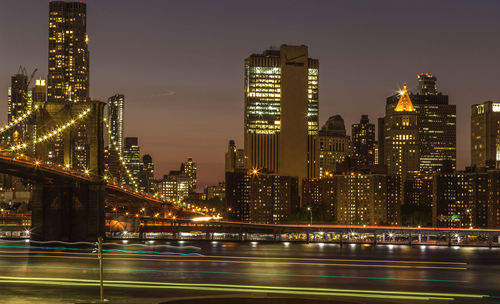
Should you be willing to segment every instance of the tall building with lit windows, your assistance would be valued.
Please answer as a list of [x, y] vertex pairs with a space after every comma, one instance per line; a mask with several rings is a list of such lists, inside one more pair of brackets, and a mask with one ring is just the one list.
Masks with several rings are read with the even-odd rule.
[[500, 102], [487, 101], [481, 104], [472, 105], [471, 126], [471, 165], [478, 167], [495, 167], [500, 169]]
[[319, 132], [319, 177], [326, 177], [336, 171], [338, 165], [342, 164], [351, 154], [351, 141], [348, 135], [347, 137], [343, 118], [339, 115], [334, 115], [328, 119]]
[[267, 50], [260, 54], [254, 54], [245, 59], [245, 106], [244, 141], [246, 161], [246, 167], [289, 176], [298, 176], [300, 185], [302, 179], [317, 177], [319, 173], [318, 115], [319, 89], [319, 61], [308, 57], [308, 47], [303, 45], [299, 46], [282, 45], [279, 50]]
[[384, 144], [385, 162], [387, 166], [389, 174], [402, 177], [404, 182], [405, 175], [410, 171], [419, 171], [420, 152], [419, 141], [419, 132], [417, 122], [417, 113], [408, 94], [407, 89], [405, 84], [403, 91], [400, 92], [400, 97], [396, 107], [392, 108], [388, 107], [385, 119], [385, 137]]
[[[8, 122], [12, 122], [19, 117], [32, 108], [32, 91], [28, 87], [28, 77], [24, 68], [20, 67], [18, 73], [11, 77], [11, 85], [8, 89]], [[7, 140], [15, 141], [23, 136], [27, 129], [27, 124], [21, 124], [11, 129], [12, 130], [6, 135], [9, 137]]]
[[124, 94], [116, 94], [108, 98], [108, 118], [109, 126], [111, 130], [111, 134], [114, 138], [114, 140], [118, 146], [119, 154], [123, 156], [123, 147], [124, 141], [123, 137], [124, 131]]
[[130, 172], [134, 181], [132, 182], [138, 185], [139, 183], [140, 174], [142, 165], [140, 157], [140, 149], [138, 143], [138, 137], [125, 137], [124, 156], [124, 161], [127, 168]]
[[[454, 170], [456, 167], [456, 105], [449, 104], [449, 100], [448, 96], [438, 91], [436, 83], [436, 77], [428, 73], [418, 74], [418, 84], [416, 93], [408, 93], [417, 114], [417, 121], [419, 133], [419, 142], [420, 152], [419, 171], [423, 173], [430, 174], [434, 172], [441, 172], [446, 169], [451, 164]], [[398, 103], [400, 96], [396, 95], [387, 98], [387, 107], [386, 112], [390, 112]]]
[[188, 185], [189, 183], [188, 190], [189, 194], [196, 193], [197, 183], [197, 163], [192, 160], [194, 159], [190, 158], [189, 157], [187, 161], [182, 163], [181, 165], [180, 172], [185, 173], [188, 178]]
[[47, 91], [47, 100], [51, 102], [85, 102], [89, 100], [89, 62], [88, 39], [86, 28], [86, 4], [81, 2], [49, 1], [49, 47], [48, 68]]

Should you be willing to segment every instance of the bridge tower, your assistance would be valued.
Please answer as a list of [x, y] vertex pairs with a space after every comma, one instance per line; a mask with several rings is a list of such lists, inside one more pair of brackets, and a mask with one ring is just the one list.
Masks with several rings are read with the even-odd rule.
[[[90, 107], [89, 115], [85, 118], [84, 127], [79, 128], [76, 133], [74, 128], [69, 128], [62, 133], [62, 146], [64, 153], [64, 168], [73, 168], [73, 159], [74, 140], [77, 135], [82, 137], [81, 131], [85, 131], [87, 155], [86, 169], [88, 180], [76, 178], [47, 181], [33, 181], [32, 198], [32, 221], [31, 238], [36, 240], [89, 241], [95, 241], [99, 235], [104, 237], [105, 220], [104, 201], [105, 184], [104, 177], [104, 164], [103, 115], [105, 103], [98, 101], [89, 101], [80, 103], [64, 103], [46, 102], [40, 105], [40, 110], [35, 119], [35, 124], [39, 126], [67, 121], [74, 117], [83, 110]], [[35, 152], [37, 157], [43, 159], [46, 154], [48, 147], [43, 143]]]

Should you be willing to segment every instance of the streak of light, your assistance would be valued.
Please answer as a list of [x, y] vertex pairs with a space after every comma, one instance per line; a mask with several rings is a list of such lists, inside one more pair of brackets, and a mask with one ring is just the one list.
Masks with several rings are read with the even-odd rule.
[[[210, 274], [235, 275], [252, 276], [265, 276], [288, 277], [301, 277], [324, 278], [356, 279], [385, 280], [410, 281], [440, 282], [453, 283], [467, 283], [470, 281], [458, 280], [430, 279], [412, 278], [375, 277], [351, 276], [320, 275], [294, 274], [266, 273], [256, 273], [234, 272], [213, 271], [183, 270], [160, 270], [154, 269], [114, 268], [106, 267], [105, 272], [143, 272], [166, 273], [187, 273]], [[52, 269], [65, 269], [82, 270], [99, 271], [99, 268], [81, 267], [55, 266], [22, 265], [27, 268]], [[2, 265], [0, 268], [19, 268], [19, 265]]]
[[[298, 287], [270, 286], [239, 285], [227, 284], [210, 284], [188, 283], [147, 282], [135, 281], [106, 280], [104, 286], [109, 287], [142, 288], [173, 289], [189, 289], [213, 291], [246, 292], [272, 293], [287, 294], [314, 295], [341, 296], [367, 298], [401, 299], [412, 300], [454, 300], [453, 297], [468, 298], [474, 298], [478, 299], [488, 297], [488, 295], [448, 293], [426, 292], [398, 291], [381, 291], [377, 290], [316, 288]], [[14, 277], [0, 276], [0, 283], [26, 283], [50, 285], [89, 286], [98, 286], [98, 280], [80, 279], [52, 278], [20, 277]]]

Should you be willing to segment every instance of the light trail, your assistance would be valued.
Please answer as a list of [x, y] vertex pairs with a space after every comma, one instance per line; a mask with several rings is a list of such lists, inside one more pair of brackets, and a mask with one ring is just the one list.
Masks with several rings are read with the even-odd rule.
[[[321, 275], [293, 274], [265, 273], [228, 272], [221, 271], [175, 270], [159, 270], [155, 269], [113, 268], [106, 267], [104, 271], [109, 273], [120, 272], [143, 272], [166, 273], [187, 273], [210, 274], [232, 275], [253, 276], [299, 277], [316, 278], [352, 279], [386, 280], [405, 281], [437, 282], [454, 283], [467, 283], [470, 281], [458, 280], [430, 279], [408, 278], [377, 277], [349, 276]], [[63, 269], [84, 270], [99, 271], [99, 268], [81, 267], [51, 266], [21, 265], [2, 265], [0, 268], [18, 268], [22, 266], [29, 268], [48, 269]]]
[[[274, 265], [278, 264], [281, 265], [297, 265], [320, 266], [329, 266], [352, 267], [388, 268], [422, 269], [460, 270], [468, 270], [464, 267], [432, 266], [424, 266], [402, 265], [383, 265], [365, 264], [333, 263], [315, 263], [293, 262], [277, 262], [271, 261], [267, 262], [261, 261], [247, 261], [225, 260], [201, 259], [168, 259], [146, 258], [132, 258], [110, 257], [104, 257], [104, 260], [120, 260], [143, 261], [153, 261], [166, 263], [179, 262], [193, 262], [216, 263], [254, 264], [267, 264], [271, 263]], [[22, 256], [18, 255], [14, 256], [10, 255], [0, 255], [0, 257], [15, 258], [54, 258], [54, 256], [46, 255], [24, 255]], [[62, 256], [57, 256], [57, 258], [76, 259], [94, 259], [96, 258], [90, 257]]]
[[[188, 253], [170, 252], [148, 251], [137, 251], [133, 250], [115, 249], [102, 249], [103, 252], [119, 253], [142, 254], [170, 255], [180, 255], [184, 256], [189, 255], [204, 256], [198, 253]], [[82, 248], [60, 247], [52, 247], [30, 246], [0, 246], [0, 248], [5, 248], [28, 249], [33, 249], [56, 250], [66, 250], [73, 251], [92, 252], [95, 248]]]
[[[397, 291], [381, 291], [377, 290], [317, 288], [278, 286], [235, 285], [231, 284], [210, 284], [188, 283], [148, 282], [135, 281], [105, 280], [104, 287], [142, 288], [169, 289], [187, 289], [192, 290], [215, 291], [233, 292], [237, 291], [242, 292], [271, 293], [298, 295], [341, 296], [363, 298], [369, 298], [409, 300], [453, 300], [456, 298], [471, 298], [480, 299], [488, 297], [488, 295], [472, 294], [447, 293], [427, 292]], [[53, 278], [19, 277], [0, 276], [0, 283], [15, 283], [51, 285], [62, 286], [60, 285], [75, 286], [98, 286], [99, 280], [79, 279]]]

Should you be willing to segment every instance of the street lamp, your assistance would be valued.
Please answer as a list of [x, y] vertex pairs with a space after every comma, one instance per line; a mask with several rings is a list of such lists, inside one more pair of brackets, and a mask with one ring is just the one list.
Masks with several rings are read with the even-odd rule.
[[309, 224], [311, 227], [312, 223], [312, 210], [309, 206], [307, 209], [310, 213], [310, 224]]

